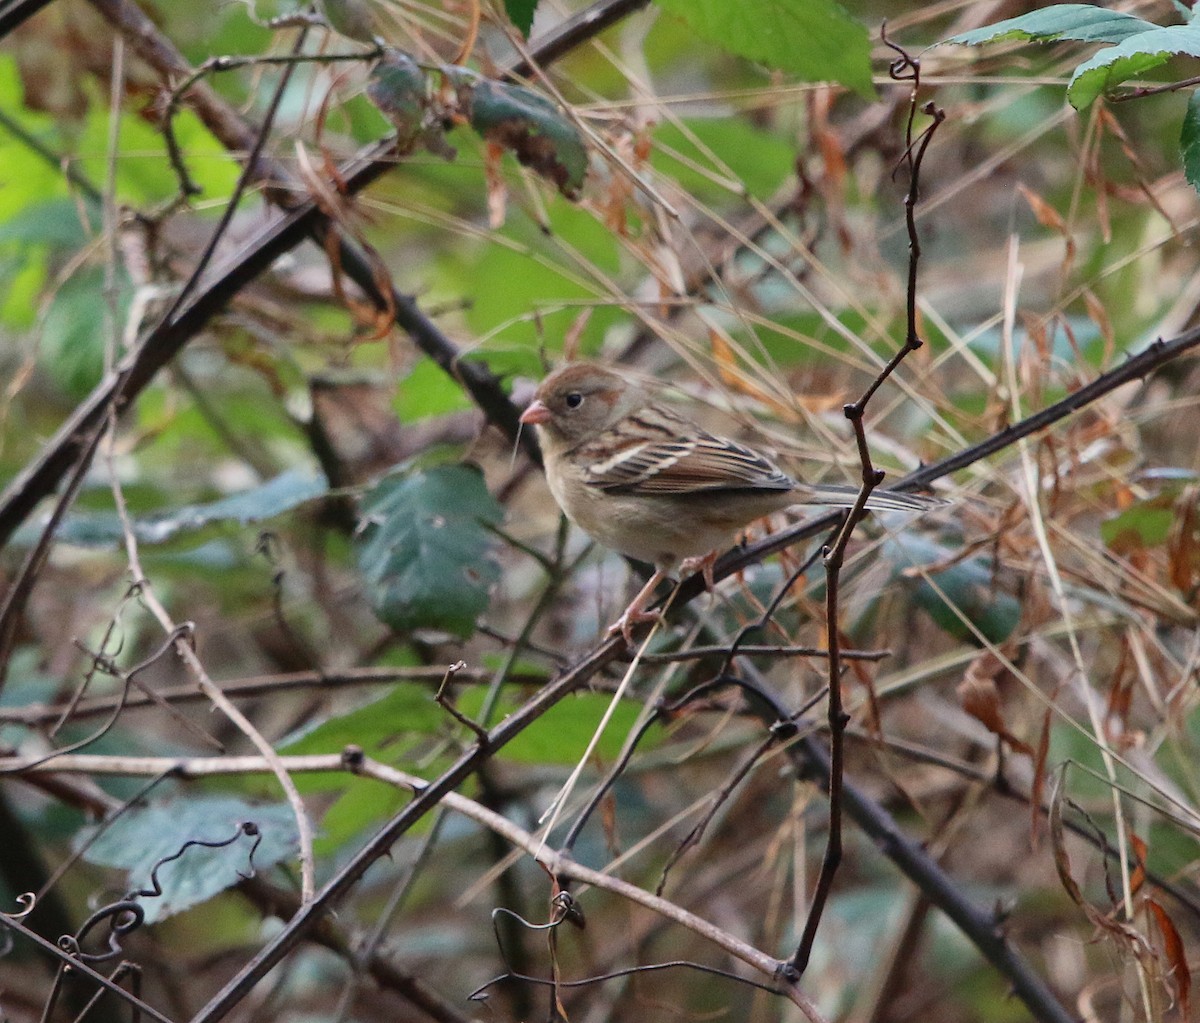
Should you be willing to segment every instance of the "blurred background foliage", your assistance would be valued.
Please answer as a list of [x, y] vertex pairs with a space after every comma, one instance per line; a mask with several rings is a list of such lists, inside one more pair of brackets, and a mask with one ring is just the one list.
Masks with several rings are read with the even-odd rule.
[[[839, 406], [857, 396], [903, 339], [907, 247], [900, 162], [911, 85], [889, 81], [886, 35], [922, 59], [921, 95], [947, 111], [923, 169], [918, 313], [925, 344], [877, 396], [867, 423], [876, 459], [893, 477], [973, 443], [1059, 399], [1154, 340], [1196, 326], [1200, 284], [1194, 253], [1198, 208], [1177, 151], [1187, 92], [1073, 110], [1063, 95], [1079, 46], [928, 47], [1025, 9], [1020, 3], [811, 4], [811, 29], [768, 14], [807, 5], [663, 2], [637, 12], [529, 81], [588, 150], [588, 178], [574, 201], [459, 117], [440, 145], [415, 147], [365, 193], [336, 200], [335, 219], [463, 351], [495, 372], [520, 406], [545, 368], [569, 356], [603, 357], [668, 385], [696, 416], [769, 448], [805, 478], [853, 483], [857, 458]], [[321, 249], [305, 244], [246, 287], [142, 394], [101, 450], [17, 626], [0, 693], [0, 736], [10, 753], [34, 754], [94, 735], [123, 682], [95, 669], [100, 653], [127, 671], [153, 655], [165, 637], [134, 591], [114, 487], [125, 497], [146, 575], [218, 683], [262, 682], [238, 703], [281, 754], [338, 753], [348, 745], [428, 779], [473, 738], [430, 698], [442, 670], [466, 661], [452, 685], [460, 712], [493, 723], [593, 642], [627, 599], [627, 566], [561, 525], [537, 469], [479, 414], [459, 383], [374, 315]], [[849, 643], [891, 655], [850, 667], [851, 775], [939, 858], [974, 901], [1004, 907], [1006, 932], [1072, 1009], [1088, 1019], [1184, 1019], [1183, 964], [1195, 951], [1200, 541], [1197, 364], [1186, 359], [938, 486], [952, 506], [920, 520], [880, 516], [857, 533], [847, 571], [842, 628]], [[172, 125], [197, 195], [184, 202], [162, 129], [165, 84], [84, 0], [56, 0], [0, 42], [0, 483], [12, 480], [160, 313], [192, 268], [233, 191], [241, 166], [184, 103]], [[488, 914], [498, 905], [544, 920], [545, 875], [477, 826], [449, 814], [407, 836], [342, 906], [338, 923], [357, 943], [379, 925], [378, 949], [447, 997], [464, 1018], [525, 1019], [546, 1011], [540, 989], [506, 983], [482, 1010], [463, 998], [505, 968]], [[831, 1019], [1000, 1021], [1028, 1018], [1006, 984], [854, 828], [804, 988]], [[671, 874], [665, 894], [777, 956], [793, 948], [825, 833], [824, 799], [771, 754], [752, 769]], [[651, 730], [575, 855], [652, 889], [669, 857], [762, 732], [731, 695]], [[275, 925], [238, 879], [244, 849], [221, 863], [185, 857], [165, 875], [173, 911], [136, 938], [149, 999], [184, 1020]], [[145, 884], [147, 838], [174, 824], [175, 848], [249, 804], [281, 824], [256, 867], [284, 889], [295, 888], [294, 837], [273, 780], [248, 776], [161, 784], [139, 816], [87, 849], [52, 890], [73, 930], [99, 895]], [[306, 187], [393, 128], [368, 96], [371, 60], [301, 61], [286, 88], [266, 151]], [[583, 753], [621, 673], [614, 669], [501, 749], [465, 791], [530, 829]], [[799, 1019], [781, 1000], [681, 969], [563, 992], [570, 1019]], [[85, 752], [180, 757], [253, 750], [190, 690], [184, 666], [161, 657], [141, 677], [177, 703], [178, 717], [145, 700], [124, 710]], [[11, 834], [48, 873], [84, 844], [97, 813], [134, 794], [141, 781], [100, 775], [65, 791], [30, 776], [0, 786]], [[271, 1014], [290, 1019], [435, 1019], [315, 944], [300, 949], [263, 998]], [[589, 930], [558, 943], [564, 977], [682, 957], [729, 966], [702, 941], [597, 891], [586, 900]], [[154, 3], [145, 9], [189, 62], [290, 53], [298, 30], [265, 26], [288, 5]], [[317, 828], [317, 881], [326, 880], [407, 797], [374, 781], [329, 772], [296, 777]], [[429, 69], [424, 105], [444, 102], [444, 71], [468, 36], [469, 3], [370, 2], [375, 32]], [[725, 640], [754, 617], [806, 551], [794, 550], [727, 583], [659, 645]], [[1168, 898], [1075, 836], [1056, 844], [1013, 792], [1041, 796], [1065, 764], [1064, 793], [1112, 848], [1143, 849], [1145, 865], [1191, 898]], [[582, 793], [615, 761], [644, 701], [708, 677], [712, 663], [645, 664], [582, 776]], [[756, 642], [823, 645], [822, 573], [802, 575]], [[18, 942], [0, 964], [6, 1018], [35, 1018], [49, 990], [49, 968]], [[282, 66], [249, 62], [203, 79], [252, 123], [262, 119]], [[488, 3], [469, 65], [489, 77], [526, 44], [497, 7]], [[799, 707], [825, 684], [822, 660], [756, 658], [788, 705]], [[230, 260], [273, 214], [259, 186], [242, 200], [215, 257]], [[501, 928], [513, 968], [547, 974], [542, 937]], [[369, 44], [314, 27], [305, 54], [355, 54]], [[1100, 932], [1058, 878], [1066, 852], [1091, 912], [1129, 926]], [[0, 560], [10, 584], [46, 517], [29, 521]], [[529, 37], [552, 30], [567, 8], [541, 0]], [[5, 906], [24, 888], [12, 856], [0, 851]], [[1163, 25], [1178, 17], [1166, 2], [1119, 5]], [[35, 715], [87, 689], [75, 713]], [[1164, 906], [1182, 953], [1148, 899]]]

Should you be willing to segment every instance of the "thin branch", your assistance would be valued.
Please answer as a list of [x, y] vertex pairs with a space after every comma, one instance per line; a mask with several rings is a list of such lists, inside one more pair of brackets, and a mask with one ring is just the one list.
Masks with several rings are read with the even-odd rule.
[[376, 860], [387, 855], [395, 841], [406, 833], [479, 767], [494, 751], [503, 747], [570, 693], [575, 691], [615, 658], [624, 645], [623, 639], [608, 639], [546, 686], [489, 732], [486, 750], [477, 745], [464, 752], [445, 772], [423, 789], [350, 859], [309, 902], [299, 909], [287, 926], [274, 936], [210, 1000], [192, 1019], [192, 1023], [213, 1023], [224, 1018], [249, 990], [303, 940], [304, 936], [354, 887]]
[[104, 976], [78, 957], [70, 954], [27, 927], [21, 922], [19, 914], [0, 913], [0, 929], [7, 928], [37, 946], [73, 972], [87, 978], [131, 1006], [135, 1011], [143, 1013], [160, 1023], [174, 1023], [171, 1019], [121, 987], [108, 977]]
[[[328, 918], [308, 936], [313, 943], [328, 949], [352, 966], [365, 969], [382, 990], [397, 993], [438, 1023], [470, 1023], [468, 1017], [421, 979], [403, 970], [387, 956], [374, 951], [364, 955], [358, 936], [347, 931], [334, 918]], [[19, 776], [20, 780], [64, 803], [90, 814], [107, 818], [120, 811], [125, 804], [94, 784], [80, 781], [72, 774], [35, 771]], [[270, 883], [261, 876], [242, 878], [235, 888], [264, 914], [286, 922], [297, 912], [301, 903], [296, 892]]]
[[[734, 655], [788, 658], [795, 657], [828, 658], [828, 649], [808, 646], [748, 644], [736, 647]], [[676, 651], [645, 654], [641, 659], [644, 664], [672, 663], [701, 659], [707, 657], [726, 657], [730, 652], [730, 645], [711, 645], [707, 646], [694, 646]], [[850, 649], [841, 651], [840, 655], [843, 660], [871, 662], [880, 662], [891, 656], [891, 650], [869, 650]], [[3, 720], [4, 711], [0, 709], [0, 720]], [[753, 629], [763, 627], [755, 622]]]
[[76, 164], [61, 157], [50, 149], [32, 133], [5, 112], [0, 109], [0, 125], [32, 152], [43, 158], [52, 168], [64, 174], [70, 184], [91, 204], [98, 207], [103, 203], [104, 198], [101, 192], [83, 173]]
[[[411, 667], [369, 667], [330, 672], [305, 671], [216, 682], [226, 697], [243, 699], [299, 690], [325, 691], [351, 687], [403, 683], [434, 687], [442, 680], [444, 668], [415, 666]], [[0, 707], [0, 723], [36, 725], [52, 722], [68, 711], [71, 721], [110, 713], [120, 700], [119, 696], [80, 699], [76, 704], [29, 704], [17, 707]], [[123, 702], [124, 711], [167, 704], [201, 702], [208, 698], [191, 684], [159, 688], [153, 695], [132, 693]], [[464, 668], [456, 674], [456, 679], [476, 684], [488, 682], [494, 673], [486, 669]], [[513, 684], [543, 683], [546, 675], [516, 672], [506, 680]]]
[[0, 39], [2, 39], [47, 5], [52, 0], [12, 0], [12, 2], [0, 5]]
[[[886, 490], [908, 492], [926, 489], [933, 483], [999, 452], [1079, 411], [1125, 384], [1144, 378], [1157, 369], [1200, 346], [1200, 328], [1194, 328], [1170, 340], [1157, 340], [1138, 353], [1061, 400], [980, 442], [907, 474]], [[837, 523], [841, 513], [830, 512], [804, 521], [743, 547], [733, 548], [714, 565], [714, 578], [719, 581], [760, 562], [770, 555], [825, 532]], [[675, 606], [682, 606], [704, 591], [705, 582], [698, 574], [682, 582]]]

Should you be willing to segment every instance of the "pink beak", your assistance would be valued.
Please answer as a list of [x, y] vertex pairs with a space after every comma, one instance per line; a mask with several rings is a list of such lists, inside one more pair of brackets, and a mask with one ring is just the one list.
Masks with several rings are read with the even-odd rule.
[[535, 399], [525, 410], [518, 419], [523, 424], [533, 425], [547, 422], [551, 417], [551, 410], [539, 399]]

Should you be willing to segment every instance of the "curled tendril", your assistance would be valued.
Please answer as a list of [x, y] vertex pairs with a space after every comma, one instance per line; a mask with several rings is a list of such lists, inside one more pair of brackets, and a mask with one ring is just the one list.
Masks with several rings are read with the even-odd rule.
[[[57, 940], [58, 947], [71, 956], [89, 964], [109, 961], [121, 955], [123, 950], [119, 939], [139, 928], [144, 921], [145, 914], [143, 906], [128, 897], [102, 907], [92, 914], [73, 935], [61, 935]], [[106, 922], [109, 927], [104, 951], [91, 953], [83, 951], [83, 944], [92, 931]]]
[[[27, 892], [16, 896], [16, 901], [22, 908], [16, 912], [8, 913], [0, 912], [0, 918], [18, 922], [22, 920], [30, 914], [36, 906], [37, 898], [33, 892]], [[9, 928], [4, 928], [0, 936], [0, 959], [5, 957], [14, 949], [15, 941]]]
[[550, 902], [555, 912], [552, 919], [554, 923], [569, 922], [582, 930], [586, 928], [586, 922], [581, 904], [566, 890], [560, 890]]
[[911, 56], [908, 52], [888, 38], [886, 32], [886, 21], [881, 27], [881, 40], [890, 49], [898, 55], [889, 65], [889, 77], [895, 81], [912, 81], [915, 89], [920, 86], [920, 60]]
[[[71, 956], [89, 964], [109, 961], [123, 954], [121, 939], [141, 926], [145, 919], [145, 910], [138, 899], [162, 897], [164, 890], [158, 876], [164, 866], [182, 857], [190, 848], [197, 847], [215, 849], [228, 847], [243, 836], [254, 837], [254, 842], [248, 855], [249, 873], [238, 871], [238, 877], [249, 879], [254, 876], [253, 858], [262, 840], [261, 830], [255, 822], [249, 821], [238, 825], [234, 834], [226, 839], [212, 841], [195, 839], [187, 841], [174, 853], [159, 860], [151, 870], [150, 886], [129, 892], [121, 899], [105, 905], [92, 914], [73, 935], [61, 935], [57, 941], [58, 947]], [[104, 951], [84, 952], [83, 945], [92, 932], [106, 922], [108, 926]], [[31, 896], [23, 896], [18, 900], [29, 905], [19, 916], [27, 915], [32, 909]]]
[[26, 892], [16, 896], [15, 901], [23, 908], [18, 911], [10, 913], [0, 913], [0, 915], [16, 921], [22, 920], [30, 914], [36, 906], [37, 896], [32, 892]]
[[129, 893], [127, 899], [158, 897], [163, 896], [163, 889], [158, 874], [162, 867], [182, 857], [190, 848], [197, 847], [216, 849], [228, 847], [244, 835], [255, 839], [248, 855], [249, 875], [238, 870], [238, 876], [247, 879], [253, 878], [255, 870], [253, 860], [254, 855], [262, 841], [261, 830], [255, 822], [247, 821], [239, 824], [234, 834], [227, 839], [219, 840], [203, 840], [195, 839], [185, 842], [175, 853], [158, 861], [152, 869], [150, 877], [150, 888], [139, 889]]

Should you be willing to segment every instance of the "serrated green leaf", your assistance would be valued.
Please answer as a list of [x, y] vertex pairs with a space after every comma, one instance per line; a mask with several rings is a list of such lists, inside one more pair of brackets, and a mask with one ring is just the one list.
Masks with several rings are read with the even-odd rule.
[[[187, 505], [132, 520], [133, 532], [140, 544], [155, 545], [165, 543], [184, 533], [193, 533], [214, 524], [227, 523], [245, 526], [275, 517], [326, 493], [329, 485], [323, 476], [300, 470], [290, 470], [261, 485], [208, 503]], [[84, 547], [116, 547], [122, 543], [124, 535], [121, 521], [115, 513], [80, 513], [72, 513], [61, 525], [56, 535], [60, 541]], [[41, 524], [33, 523], [18, 532], [14, 540], [26, 543], [36, 540]]]
[[1100, 535], [1106, 546], [1117, 554], [1125, 554], [1148, 547], [1159, 546], [1166, 542], [1176, 518], [1172, 497], [1168, 495], [1136, 504], [1102, 522], [1100, 526]]
[[1181, 127], [1180, 143], [1181, 159], [1187, 180], [1195, 190], [1200, 191], [1200, 93], [1193, 92], [1189, 99]]
[[515, 27], [520, 31], [523, 37], [528, 38], [532, 25], [537, 6], [538, 0], [504, 0], [505, 11]]
[[455, 159], [457, 152], [445, 139], [441, 117], [431, 115], [431, 87], [427, 73], [409, 54], [390, 47], [386, 54], [375, 66], [370, 75], [366, 91], [368, 98], [396, 129], [397, 150], [405, 154], [419, 146], [447, 160]]
[[876, 94], [871, 80], [870, 45], [866, 28], [832, 0], [658, 0], [661, 7], [684, 20], [697, 35], [737, 55], [795, 74], [804, 81], [834, 81], [849, 87], [868, 99]]
[[487, 491], [480, 472], [471, 466], [446, 466], [385, 478], [365, 497], [356, 550], [359, 568], [367, 584], [369, 599], [378, 618], [401, 632], [427, 626], [466, 636], [473, 630], [476, 617], [487, 606], [488, 588], [498, 575], [497, 566], [485, 556], [492, 540], [484, 525], [500, 522], [504, 512]]
[[[287, 804], [255, 804], [230, 796], [190, 796], [158, 801], [131, 810], [110, 824], [84, 829], [77, 840], [80, 847], [99, 829], [102, 833], [82, 854], [87, 861], [126, 870], [131, 888], [151, 888], [151, 874], [159, 862], [178, 853], [188, 841], [223, 842], [237, 835], [236, 841], [222, 848], [189, 847], [182, 855], [159, 868], [157, 878], [163, 890], [162, 896], [138, 898], [150, 923], [191, 907], [238, 883], [242, 875], [263, 870], [296, 854], [298, 847], [295, 816]], [[257, 838], [237, 832], [244, 822], [254, 822], [261, 836], [251, 861], [249, 857]]]
[[1101, 95], [1119, 84], [1164, 64], [1174, 55], [1200, 57], [1200, 27], [1190, 24], [1158, 28], [1131, 36], [1118, 44], [1104, 49], [1076, 68], [1067, 89], [1068, 101], [1077, 109], [1085, 109]]
[[367, 96], [394, 124], [402, 136], [407, 137], [420, 126], [427, 104], [428, 79], [426, 74], [406, 52], [390, 50], [371, 70], [366, 90]]
[[467, 103], [472, 127], [488, 141], [513, 152], [518, 161], [554, 183], [564, 197], [575, 198], [583, 184], [588, 164], [587, 149], [576, 126], [563, 115], [555, 104], [541, 94], [527, 88], [476, 77], [470, 86]]
[[1069, 41], [1118, 43], [1127, 38], [1157, 28], [1154, 24], [1131, 15], [1088, 4], [1062, 4], [1056, 5], [950, 37], [942, 42], [965, 45], [973, 45], [1010, 40], [1023, 40], [1039, 42]]

